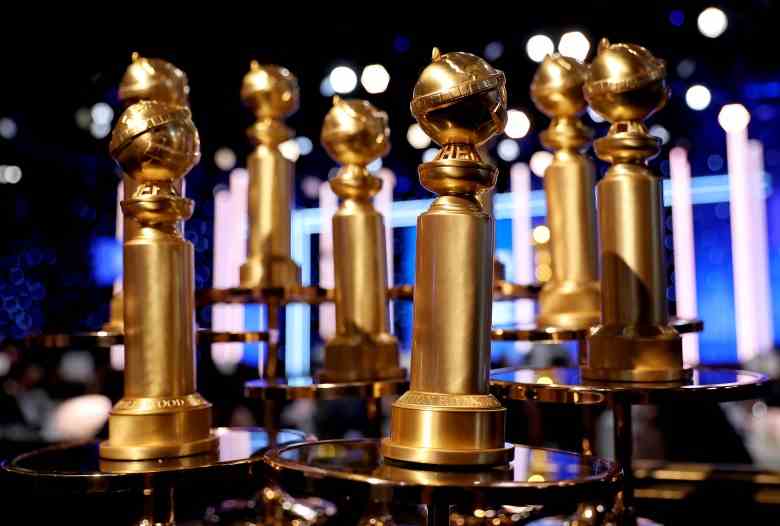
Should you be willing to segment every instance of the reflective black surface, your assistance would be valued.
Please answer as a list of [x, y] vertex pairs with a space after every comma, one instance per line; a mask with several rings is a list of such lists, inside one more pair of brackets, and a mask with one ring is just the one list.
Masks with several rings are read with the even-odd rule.
[[649, 383], [592, 382], [582, 378], [578, 368], [556, 368], [542, 369], [514, 368], [494, 370], [491, 374], [491, 392], [501, 400], [525, 400], [542, 402], [576, 404], [597, 404], [610, 402], [619, 397], [621, 401], [637, 404], [657, 404], [671, 402], [722, 402], [749, 399], [760, 397], [769, 384], [768, 376], [759, 373], [728, 369], [693, 367], [691, 380], [686, 383]]
[[333, 400], [347, 398], [370, 399], [403, 394], [408, 388], [408, 380], [404, 379], [371, 380], [333, 383], [329, 382], [319, 382], [311, 376], [290, 377], [283, 381], [278, 381], [259, 379], [250, 381], [245, 383], [244, 392], [247, 398], [266, 400], [285, 400], [308, 399]]
[[[128, 491], [147, 488], [151, 486], [173, 488], [180, 484], [215, 483], [243, 480], [247, 481], [259, 471], [255, 467], [271, 443], [265, 430], [257, 428], [219, 428], [215, 431], [219, 436], [219, 451], [212, 454], [146, 461], [110, 461], [99, 458], [99, 440], [47, 448], [22, 455], [3, 465], [3, 477], [10, 482], [29, 485], [34, 492], [43, 494], [52, 493], [107, 493]], [[275, 444], [285, 444], [305, 440], [305, 435], [297, 431], [284, 430], [276, 434]]]
[[522, 505], [529, 504], [558, 505], [567, 506], [579, 499], [609, 497], [615, 490], [617, 469], [613, 462], [556, 450], [515, 446], [515, 460], [507, 466], [469, 470], [439, 470], [421, 466], [383, 461], [379, 451], [379, 441], [363, 439], [314, 442], [293, 445], [269, 452], [265, 457], [272, 475], [287, 491], [328, 495], [367, 495], [390, 502], [397, 500], [422, 504], [440, 503], [487, 502]]

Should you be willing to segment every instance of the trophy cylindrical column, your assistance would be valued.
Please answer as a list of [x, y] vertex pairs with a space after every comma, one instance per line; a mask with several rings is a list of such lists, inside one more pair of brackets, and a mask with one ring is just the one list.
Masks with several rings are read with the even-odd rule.
[[413, 345], [420, 351], [414, 353], [412, 359], [411, 390], [431, 393], [484, 395], [488, 393], [488, 376], [490, 365], [490, 327], [492, 308], [492, 263], [494, 222], [474, 198], [455, 196], [444, 196], [436, 199], [430, 209], [418, 218], [415, 297], [414, 306]]
[[321, 139], [330, 156], [344, 165], [330, 181], [333, 192], [343, 200], [332, 219], [335, 287], [336, 334], [326, 342], [324, 353], [324, 367], [316, 375], [322, 381], [350, 381], [395, 378], [404, 378], [405, 371], [399, 367], [398, 344], [389, 327], [389, 303], [387, 297], [387, 258], [383, 217], [373, 206], [371, 199], [381, 188], [382, 180], [367, 171], [366, 165], [376, 158], [385, 155], [390, 149], [387, 115], [364, 100], [345, 100], [335, 97], [333, 107], [325, 117]]

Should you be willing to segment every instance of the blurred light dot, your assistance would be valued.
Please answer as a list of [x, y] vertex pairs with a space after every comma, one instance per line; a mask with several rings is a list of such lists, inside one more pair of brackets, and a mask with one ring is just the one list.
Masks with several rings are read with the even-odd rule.
[[79, 128], [84, 130], [88, 129], [91, 123], [92, 119], [90, 111], [88, 108], [79, 108], [75, 114], [75, 119], [76, 123]]
[[588, 106], [587, 109], [587, 113], [590, 118], [596, 123], [600, 123], [605, 122], [605, 119], [595, 111], [592, 107]]
[[361, 83], [367, 92], [373, 94], [383, 93], [387, 88], [391, 77], [385, 67], [380, 64], [373, 64], [365, 67], [362, 72], [361, 77]]
[[51, 420], [51, 426], [47, 433], [50, 439], [57, 440], [84, 440], [92, 438], [102, 429], [107, 422], [112, 405], [111, 401], [107, 396], [96, 394], [90, 394], [72, 398], [59, 405], [54, 411]]
[[524, 137], [529, 132], [531, 125], [530, 120], [526, 113], [520, 110], [516, 110], [512, 109], [507, 112], [507, 123], [504, 132], [507, 136], [516, 139]]
[[692, 109], [699, 111], [706, 109], [709, 105], [711, 101], [711, 94], [709, 89], [702, 85], [693, 85], [686, 91], [685, 98], [687, 105]]
[[438, 148], [428, 148], [423, 152], [422, 157], [422, 161], [424, 162], [428, 162], [433, 161], [433, 160], [436, 156], [438, 154], [439, 150]]
[[722, 10], [715, 7], [709, 7], [700, 13], [697, 20], [698, 30], [705, 36], [711, 38], [716, 38], [722, 34], [726, 29], [728, 25], [728, 20], [726, 15]]
[[486, 45], [484, 52], [485, 58], [490, 61], [493, 61], [498, 59], [502, 56], [504, 51], [504, 47], [502, 43], [497, 41], [493, 41]]
[[355, 71], [346, 66], [337, 66], [330, 72], [329, 77], [330, 83], [334, 91], [341, 94], [347, 94], [351, 92], [356, 88], [358, 80]]
[[326, 97], [334, 96], [335, 92], [331, 83], [329, 76], [326, 76], [321, 82], [320, 87], [320, 94]]
[[110, 123], [104, 124], [100, 124], [96, 122], [92, 122], [89, 127], [92, 135], [97, 139], [102, 139], [106, 137], [109, 133], [111, 131], [111, 127]]
[[297, 142], [293, 139], [288, 139], [290, 140], [285, 141], [279, 145], [279, 151], [281, 155], [292, 162], [298, 161], [297, 160], [300, 155], [300, 150]]
[[88, 383], [94, 378], [95, 370], [95, 364], [92, 355], [87, 351], [68, 351], [62, 357], [60, 362], [59, 371], [60, 376], [67, 382], [76, 383]]
[[411, 43], [409, 38], [405, 36], [401, 35], [397, 35], [394, 39], [393, 45], [396, 52], [399, 53], [403, 53], [408, 52], [411, 48]]
[[690, 77], [694, 73], [696, 68], [696, 62], [690, 59], [684, 59], [678, 63], [677, 68], [677, 72], [680, 77], [684, 79]]
[[317, 177], [309, 175], [303, 178], [301, 185], [302, 190], [305, 196], [310, 199], [318, 199], [319, 195], [319, 191], [320, 185], [324, 183]]
[[586, 36], [581, 31], [572, 31], [562, 35], [559, 41], [558, 50], [561, 55], [573, 58], [583, 63], [587, 57], [591, 47], [590, 42]]
[[515, 160], [519, 155], [520, 149], [516, 141], [508, 138], [509, 139], [504, 139], [499, 142], [497, 148], [497, 153], [499, 157], [503, 160], [507, 162], [511, 162]]
[[550, 238], [550, 232], [549, 228], [545, 225], [539, 225], [534, 227], [532, 231], [532, 236], [535, 243], [539, 244], [543, 244], [549, 242]]
[[308, 137], [304, 136], [299, 136], [294, 140], [297, 142], [299, 151], [301, 155], [305, 156], [311, 153], [313, 149], [313, 143]]
[[552, 276], [552, 270], [550, 265], [546, 264], [541, 264], [535, 267], [535, 271], [536, 281], [543, 283], [549, 281]]
[[417, 149], [422, 149], [426, 148], [430, 145], [431, 141], [430, 137], [426, 134], [418, 123], [412, 123], [407, 130], [407, 140], [411, 146]]
[[668, 130], [661, 125], [657, 124], [651, 127], [649, 131], [651, 135], [655, 136], [661, 140], [662, 144], [667, 144], [671, 138]]
[[543, 177], [545, 170], [551, 163], [553, 159], [553, 154], [547, 151], [541, 150], [534, 153], [531, 157], [529, 163], [531, 171], [536, 175], [540, 177]]
[[222, 147], [215, 152], [214, 159], [215, 164], [219, 169], [224, 171], [228, 171], [234, 168], [236, 163], [236, 156], [232, 149], [226, 147]]
[[669, 21], [672, 25], [676, 27], [680, 27], [683, 25], [685, 18], [683, 11], [679, 10], [672, 10], [669, 15]]
[[383, 164], [381, 158], [377, 158], [366, 166], [367, 170], [372, 173], [374, 173], [378, 171], [382, 168]]
[[0, 136], [8, 140], [12, 139], [16, 136], [17, 130], [17, 126], [14, 120], [10, 118], [2, 118], [0, 121]]
[[720, 155], [716, 154], [712, 154], [708, 156], [707, 161], [708, 168], [712, 171], [718, 171], [722, 169], [724, 164], [724, 160]]
[[529, 38], [526, 45], [526, 51], [529, 58], [535, 62], [542, 62], [546, 56], [553, 53], [555, 48], [553, 41], [546, 35], [538, 34]]
[[0, 166], [0, 183], [16, 184], [21, 180], [22, 176], [22, 171], [20, 167], [13, 165], [7, 166]]
[[758, 401], [753, 404], [751, 411], [754, 418], [764, 418], [768, 412], [768, 408], [766, 403], [762, 401]]
[[111, 368], [115, 370], [120, 371], [124, 369], [125, 357], [125, 350], [124, 345], [112, 345], [110, 348], [110, 362]]
[[722, 128], [727, 132], [735, 132], [743, 130], [748, 124], [750, 120], [750, 115], [746, 108], [741, 104], [728, 104], [723, 107], [719, 113], [718, 117], [718, 121]]
[[109, 105], [104, 102], [99, 102], [94, 105], [91, 110], [91, 118], [94, 123], [101, 125], [110, 125], [114, 115], [113, 109]]

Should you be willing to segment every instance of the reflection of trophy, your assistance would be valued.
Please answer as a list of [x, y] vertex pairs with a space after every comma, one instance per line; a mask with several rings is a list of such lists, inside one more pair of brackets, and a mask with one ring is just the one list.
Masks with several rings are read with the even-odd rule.
[[[141, 57], [138, 53], [133, 53], [131, 63], [126, 70], [119, 87], [118, 97], [125, 108], [134, 103], [143, 100], [154, 100], [180, 106], [188, 106], [189, 87], [186, 75], [179, 69], [169, 62], [158, 59]], [[111, 301], [109, 322], [105, 324], [104, 329], [113, 332], [122, 333], [124, 329], [123, 312], [123, 294], [121, 288], [115, 291]], [[123, 223], [123, 229], [122, 240], [132, 237], [135, 233], [136, 222], [126, 217]], [[132, 196], [137, 187], [137, 183], [125, 175], [123, 181], [123, 196]], [[173, 183], [177, 185], [177, 189], [181, 190], [181, 179]]]
[[651, 135], [642, 121], [665, 105], [669, 95], [665, 82], [665, 65], [640, 46], [629, 44], [612, 44], [602, 39], [598, 53], [591, 65], [585, 87], [585, 95], [592, 108], [612, 123], [608, 135], [595, 141], [595, 151], [600, 158], [613, 164], [597, 187], [602, 273], [602, 323], [590, 337], [587, 361], [582, 373], [586, 379], [613, 381], [678, 381], [684, 379], [681, 339], [678, 333], [670, 327], [666, 301], [666, 274], [664, 265], [662, 235], [662, 193], [660, 177], [647, 168], [647, 161], [659, 152], [659, 140]]
[[113, 407], [109, 421], [109, 439], [101, 444], [100, 453], [103, 458], [122, 460], [138, 460], [189, 455], [209, 451], [216, 447], [217, 439], [211, 432], [211, 405], [197, 393], [195, 367], [194, 289], [193, 248], [183, 237], [176, 224], [192, 216], [193, 202], [180, 195], [176, 184], [200, 158], [199, 139], [187, 108], [153, 101], [143, 101], [132, 105], [121, 116], [113, 133], [110, 146], [111, 153], [127, 175], [137, 183], [137, 189], [122, 202], [124, 214], [137, 223], [132, 235], [124, 240], [124, 308], [126, 357], [124, 397]]
[[253, 112], [257, 120], [247, 132], [255, 147], [247, 162], [249, 177], [249, 204], [248, 258], [241, 268], [241, 286], [251, 288], [294, 288], [300, 285], [300, 270], [291, 258], [291, 205], [293, 197], [293, 163], [283, 157], [278, 147], [281, 143], [291, 138], [293, 132], [282, 122], [283, 118], [297, 110], [299, 101], [299, 92], [296, 78], [285, 68], [252, 62], [250, 71], [244, 77], [241, 92], [242, 99]]
[[439, 195], [429, 209], [418, 218], [411, 382], [411, 389], [393, 404], [390, 436], [382, 442], [382, 453], [390, 459], [429, 464], [472, 465], [505, 463], [513, 451], [504, 444], [505, 410], [488, 391], [490, 360], [490, 331], [492, 303], [494, 221], [484, 211], [476, 196], [495, 184], [497, 171], [480, 158], [476, 147], [503, 130], [506, 120], [506, 91], [504, 74], [474, 55], [458, 52], [442, 55], [434, 48], [432, 63], [423, 72], [415, 87], [411, 109], [424, 131], [443, 147], [434, 160], [418, 167], [422, 185]]
[[576, 60], [558, 55], [548, 55], [538, 69], [531, 85], [531, 95], [537, 107], [552, 119], [549, 128], [540, 135], [544, 145], [554, 151], [553, 161], [544, 172], [544, 184], [547, 206], [547, 218], [550, 235], [549, 247], [552, 255], [552, 277], [544, 286], [540, 294], [538, 324], [542, 327], [553, 327], [567, 329], [582, 329], [597, 325], [600, 317], [600, 301], [597, 271], [597, 248], [594, 193], [594, 169], [592, 163], [580, 152], [589, 145], [592, 132], [576, 117], [585, 110], [586, 103], [582, 94], [587, 68]]
[[399, 366], [397, 339], [389, 333], [385, 231], [382, 216], [373, 207], [371, 199], [381, 188], [382, 181], [368, 172], [366, 165], [376, 158], [386, 155], [390, 148], [386, 113], [379, 111], [368, 102], [360, 100], [342, 100], [335, 98], [333, 107], [325, 117], [322, 132], [322, 143], [332, 158], [344, 165], [329, 183], [342, 202], [332, 221], [333, 231], [335, 283], [336, 335], [325, 344], [324, 368], [319, 374], [320, 381], [347, 381], [404, 377], [404, 372]]

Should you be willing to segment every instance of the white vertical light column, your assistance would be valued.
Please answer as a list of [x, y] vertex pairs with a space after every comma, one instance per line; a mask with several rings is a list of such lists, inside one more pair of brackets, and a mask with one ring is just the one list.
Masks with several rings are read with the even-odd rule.
[[[240, 266], [246, 255], [246, 203], [248, 187], [248, 176], [245, 170], [237, 169], [230, 173], [230, 190], [225, 189], [215, 192], [213, 254], [213, 288], [238, 287]], [[213, 305], [212, 310], [212, 328], [216, 331], [244, 331], [244, 305], [230, 305]], [[243, 355], [243, 343], [216, 343], [211, 345], [211, 356], [217, 369], [224, 374], [233, 374]]]
[[751, 162], [748, 141], [747, 126], [751, 118], [745, 107], [740, 104], [729, 104], [722, 108], [718, 117], [720, 125], [726, 132], [727, 154], [730, 194], [730, 214], [737, 343], [737, 353], [739, 361], [743, 363], [762, 353], [770, 350], [772, 342], [766, 342], [761, 330], [766, 324], [762, 319], [768, 314], [758, 310], [757, 300], [762, 294], [760, 288], [762, 280], [757, 275], [756, 260], [759, 252], [757, 227], [754, 222], [755, 191], [751, 176]]
[[774, 334], [772, 308], [771, 280], [769, 273], [768, 234], [764, 188], [764, 154], [762, 142], [755, 140], [749, 140], [748, 145], [750, 170], [749, 175], [750, 196], [753, 200], [753, 204], [750, 208], [753, 214], [751, 223], [754, 229], [756, 253], [753, 259], [755, 266], [755, 274], [757, 281], [757, 290], [759, 294], [756, 298], [756, 310], [758, 311], [760, 352], [769, 352], [773, 346]]
[[[514, 274], [513, 279], [516, 283], [529, 284], [534, 282], [534, 272], [530, 206], [531, 180], [530, 171], [528, 165], [524, 163], [514, 163], [510, 171], [510, 188], [513, 200], [512, 233], [512, 244], [514, 259]], [[522, 299], [515, 301], [516, 319], [518, 323], [524, 324], [533, 323], [535, 316], [533, 300]], [[518, 344], [519, 348], [528, 349], [527, 345]]]
[[[319, 188], [319, 197], [321, 224], [319, 240], [319, 286], [331, 290], [335, 285], [333, 253], [333, 241], [332, 218], [338, 208], [338, 198], [327, 181], [322, 183]], [[319, 333], [321, 338], [326, 341], [335, 335], [336, 329], [335, 304], [331, 303], [324, 303], [319, 306]]]
[[[383, 216], [385, 231], [386, 251], [387, 273], [387, 286], [391, 288], [394, 284], [394, 249], [392, 219], [393, 197], [394, 190], [396, 183], [396, 178], [391, 169], [383, 168], [378, 171], [377, 175], [382, 181], [382, 187], [373, 200], [376, 210]], [[389, 327], [394, 327], [394, 314], [392, 304], [389, 309]]]
[[[672, 193], [673, 244], [674, 250], [674, 269], [677, 313], [678, 318], [694, 319], [698, 317], [695, 258], [694, 230], [691, 188], [691, 170], [686, 149], [676, 146], [670, 152], [669, 156]], [[693, 366], [699, 363], [699, 336], [695, 333], [682, 335], [683, 353], [683, 360], [686, 365]]]

